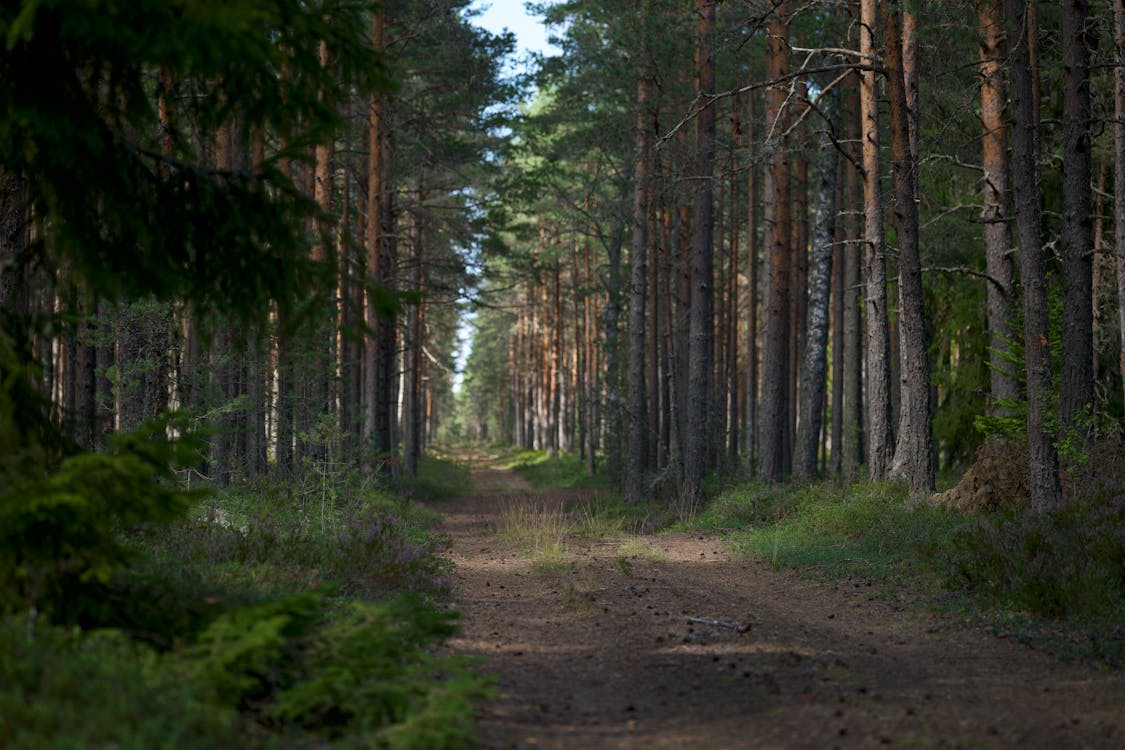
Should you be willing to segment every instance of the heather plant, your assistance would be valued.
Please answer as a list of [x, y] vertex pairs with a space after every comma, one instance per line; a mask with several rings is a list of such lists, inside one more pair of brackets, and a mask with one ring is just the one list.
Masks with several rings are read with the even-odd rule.
[[370, 597], [387, 590], [408, 591], [444, 591], [449, 589], [448, 579], [452, 565], [438, 554], [439, 539], [431, 535], [418, 539], [402, 515], [382, 504], [351, 510], [344, 515], [340, 528], [325, 548], [325, 569], [328, 576], [342, 585], [344, 591], [356, 596]]
[[964, 586], [996, 602], [1053, 618], [1102, 618], [1125, 608], [1125, 490], [1098, 480], [1086, 482], [1074, 481], [1076, 488], [1060, 507], [1044, 511], [1030, 509], [1009, 511], [979, 520], [955, 538], [951, 558], [954, 584]]

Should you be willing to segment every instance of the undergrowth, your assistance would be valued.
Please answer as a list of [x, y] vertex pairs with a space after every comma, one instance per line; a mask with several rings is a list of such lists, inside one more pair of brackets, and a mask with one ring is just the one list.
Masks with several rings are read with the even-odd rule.
[[[200, 503], [181, 491], [175, 477], [162, 469], [171, 454], [142, 439], [122, 442], [121, 452], [75, 459], [46, 483], [3, 494], [5, 574], [0, 579], [0, 745], [6, 748], [122, 748], [301, 747], [470, 748], [473, 711], [490, 687], [466, 661], [434, 652], [456, 630], [456, 615], [432, 601], [447, 589], [451, 567], [435, 529], [436, 516], [401, 495], [401, 486], [373, 483], [361, 475], [325, 471], [306, 482], [267, 482], [216, 491]], [[450, 461], [433, 460], [438, 469], [413, 495], [436, 498], [460, 492], [465, 472]]]
[[549, 457], [545, 451], [521, 450], [507, 454], [500, 459], [499, 465], [504, 468], [510, 468], [527, 481], [533, 489], [604, 488], [612, 486], [612, 479], [604, 472], [589, 475], [584, 461], [578, 454], [563, 452], [554, 457]]
[[779, 566], [793, 567], [828, 577], [852, 575], [878, 581], [933, 581], [940, 576], [939, 560], [941, 545], [965, 521], [959, 514], [934, 506], [915, 507], [908, 503], [905, 490], [894, 483], [828, 481], [810, 484], [773, 486], [760, 482], [731, 487], [722, 492], [694, 522], [695, 528], [730, 529], [730, 540], [735, 550], [758, 555]]
[[862, 579], [883, 587], [909, 586], [954, 617], [1059, 653], [1125, 669], [1125, 496], [1117, 470], [1109, 470], [1102, 464], [1067, 476], [1065, 502], [1055, 510], [1033, 511], [1015, 497], [1005, 510], [963, 511], [935, 503], [911, 504], [903, 487], [892, 483], [848, 482], [836, 479], [807, 484], [773, 485], [757, 482], [725, 487], [688, 526], [692, 528], [727, 531], [733, 548], [815, 577]]

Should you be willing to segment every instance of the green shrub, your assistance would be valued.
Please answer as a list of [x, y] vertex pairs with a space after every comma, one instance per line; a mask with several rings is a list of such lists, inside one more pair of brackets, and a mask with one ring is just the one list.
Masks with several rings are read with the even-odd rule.
[[34, 624], [26, 617], [7, 617], [0, 624], [0, 746], [14, 750], [110, 748], [136, 750], [271, 746], [283, 737], [285, 747], [459, 748], [471, 746], [473, 712], [490, 688], [464, 658], [433, 655], [432, 649], [454, 633], [456, 615], [410, 595], [384, 603], [354, 602], [339, 607], [326, 591], [316, 590], [235, 609], [217, 616], [191, 646], [161, 654], [115, 630], [83, 631], [75, 627]]
[[45, 476], [12, 478], [12, 484], [0, 484], [0, 612], [33, 609], [65, 621], [73, 610], [81, 610], [88, 601], [102, 598], [106, 586], [131, 560], [130, 548], [121, 539], [119, 530], [147, 522], [167, 522], [185, 514], [192, 497], [177, 486], [170, 469], [182, 455], [186, 441], [173, 442], [151, 436], [160, 435], [170, 426], [167, 420], [148, 425], [141, 432], [115, 436], [107, 453], [81, 453], [64, 459], [56, 471]]
[[[396, 736], [401, 747], [457, 747], [461, 737], [470, 737], [474, 703], [487, 693], [486, 682], [470, 670], [467, 662], [456, 657], [434, 657], [429, 650], [455, 633], [455, 615], [416, 597], [404, 596], [385, 603], [354, 602], [333, 610], [322, 592], [312, 591], [220, 615], [201, 635], [198, 643], [178, 655], [180, 672], [221, 707], [235, 705], [276, 732], [291, 733], [297, 729], [333, 740], [347, 740], [346, 745], [378, 747], [392, 743], [384, 738]], [[431, 744], [431, 734], [439, 727], [447, 744]]]
[[165, 748], [209, 750], [246, 744], [233, 711], [206, 704], [192, 687], [181, 682], [175, 673], [164, 668], [164, 663], [157, 653], [128, 639], [119, 631], [84, 632], [74, 627], [31, 624], [26, 616], [10, 616], [0, 622], [0, 745], [10, 750], [142, 750]]

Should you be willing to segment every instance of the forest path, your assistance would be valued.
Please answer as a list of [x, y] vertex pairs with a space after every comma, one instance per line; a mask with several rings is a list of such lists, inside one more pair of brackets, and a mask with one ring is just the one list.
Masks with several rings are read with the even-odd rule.
[[733, 558], [719, 537], [678, 532], [630, 539], [571, 541], [565, 564], [537, 567], [495, 531], [501, 509], [513, 503], [581, 504], [591, 491], [532, 492], [518, 475], [492, 467], [486, 456], [476, 455], [472, 472], [474, 493], [440, 505], [457, 567], [455, 605], [463, 615], [463, 633], [451, 643], [455, 650], [487, 658], [483, 670], [496, 676], [499, 688], [478, 719], [478, 736], [484, 748], [806, 748], [922, 747], [1119, 748], [1125, 746], [1125, 678], [1069, 663], [975, 629], [947, 626], [931, 613], [882, 597], [861, 582], [824, 583], [804, 580], [754, 559]]

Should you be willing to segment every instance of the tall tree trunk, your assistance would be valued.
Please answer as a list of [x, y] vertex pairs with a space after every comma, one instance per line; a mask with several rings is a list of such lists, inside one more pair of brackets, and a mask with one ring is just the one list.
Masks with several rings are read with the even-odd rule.
[[[791, 152], [793, 165], [791, 175], [791, 228], [790, 257], [791, 263], [788, 362], [787, 407], [788, 420], [783, 444], [785, 452], [784, 465], [791, 468], [795, 461], [795, 440], [800, 416], [799, 385], [801, 362], [804, 353], [807, 320], [809, 251], [808, 244], [808, 137], [806, 129], [803, 125], [796, 129], [796, 146]], [[802, 77], [793, 82], [793, 86], [798, 102], [808, 99], [807, 81]]]
[[1115, 109], [1114, 140], [1115, 150], [1114, 195], [1114, 247], [1120, 343], [1119, 366], [1123, 391], [1125, 391], [1125, 0], [1114, 0], [1114, 97]]
[[625, 485], [625, 497], [628, 502], [639, 502], [643, 499], [648, 448], [646, 442], [647, 429], [645, 368], [647, 267], [648, 249], [648, 191], [650, 151], [649, 147], [648, 76], [646, 68], [642, 66], [638, 76], [635, 121], [633, 224], [631, 259], [628, 373], [628, 434]]
[[[866, 70], [861, 73], [860, 101], [862, 124], [862, 160], [864, 172], [864, 291], [866, 306], [866, 357], [867, 457], [870, 476], [874, 479], [884, 478], [890, 466], [893, 446], [891, 418], [890, 355], [882, 198], [879, 181], [880, 177], [878, 122], [878, 93], [875, 70]], [[874, 31], [877, 27], [877, 0], [861, 0], [860, 50], [867, 60], [873, 59], [876, 53]]]
[[1014, 262], [1010, 254], [1010, 234], [1008, 226], [1008, 186], [1009, 174], [1005, 116], [1006, 92], [1003, 63], [1005, 40], [1000, 0], [984, 0], [978, 9], [982, 39], [980, 49], [981, 73], [981, 97], [983, 185], [984, 206], [982, 213], [985, 240], [987, 284], [987, 317], [989, 336], [990, 390], [990, 410], [994, 415], [1005, 412], [1001, 404], [1013, 401], [1019, 396], [1018, 382], [1005, 356], [1014, 337], [1013, 316], [1015, 300]]
[[850, 212], [845, 221], [844, 270], [844, 327], [843, 420], [841, 455], [841, 469], [847, 476], [854, 476], [864, 461], [863, 349], [862, 344], [863, 323], [861, 297], [861, 271], [863, 251], [861, 222], [857, 215], [862, 204], [860, 174], [854, 165], [862, 158], [858, 144], [861, 131], [859, 90], [860, 76], [853, 73], [848, 91], [847, 124], [846, 134], [851, 142], [848, 147], [853, 160], [845, 161], [845, 204]]
[[[692, 299], [690, 317], [688, 386], [688, 432], [684, 456], [684, 473], [680, 509], [690, 514], [696, 512], [702, 505], [702, 483], [707, 467], [707, 452], [710, 422], [714, 345], [713, 294], [713, 169], [716, 130], [714, 106], [705, 106], [697, 115], [695, 122], [696, 155], [695, 173], [699, 180], [695, 190], [693, 218], [691, 274]], [[715, 86], [714, 43], [716, 0], [695, 0], [699, 20], [697, 34], [697, 90], [704, 96], [712, 96]]]
[[895, 192], [893, 203], [899, 242], [899, 269], [900, 401], [898, 438], [890, 474], [907, 480], [912, 498], [919, 499], [932, 492], [934, 485], [934, 460], [929, 356], [927, 340], [918, 228], [917, 185], [918, 159], [911, 141], [911, 113], [908, 107], [901, 10], [898, 0], [891, 0], [884, 6], [884, 29], [885, 59], [890, 116]]
[[1024, 336], [1028, 407], [1029, 479], [1032, 507], [1041, 510], [1056, 507], [1061, 499], [1058, 460], [1051, 423], [1052, 392], [1048, 319], [1048, 300], [1041, 244], [1041, 218], [1039, 180], [1039, 146], [1034, 103], [1033, 79], [1027, 32], [1028, 0], [1003, 0], [1009, 45], [1012, 133], [1012, 167], [1015, 204], [1018, 208], [1015, 217], [1024, 321]]
[[1060, 388], [1062, 426], [1084, 433], [1087, 428], [1085, 417], [1093, 412], [1093, 328], [1092, 287], [1093, 219], [1091, 212], [1091, 177], [1092, 173], [1090, 55], [1087, 33], [1089, 0], [1060, 0], [1062, 20], [1064, 154], [1063, 169], [1064, 218], [1062, 233], [1063, 279], [1062, 368]]
[[[403, 443], [402, 464], [405, 476], [416, 477], [421, 448], [422, 410], [422, 384], [423, 310], [421, 302], [409, 305], [403, 333], [403, 382], [401, 426]], [[423, 199], [421, 190], [414, 190], [414, 210], [408, 211], [410, 252], [410, 291], [418, 293], [423, 289], [423, 233], [421, 212]]]
[[775, 83], [767, 92], [766, 129], [774, 135], [765, 145], [770, 155], [770, 197], [767, 205], [766, 228], [769, 244], [767, 250], [769, 275], [762, 365], [760, 476], [768, 481], [778, 481], [790, 472], [785, 460], [787, 439], [790, 327], [790, 173], [789, 150], [781, 135], [786, 129], [785, 103], [788, 91], [783, 81], [789, 70], [787, 4], [783, 3], [776, 8], [768, 30], [767, 79]]
[[[812, 260], [810, 265], [807, 333], [799, 384], [799, 405], [800, 413], [795, 444], [795, 475], [801, 478], [814, 478], [818, 472], [818, 452], [826, 387], [828, 330], [829, 326], [829, 296], [831, 283], [836, 211], [835, 201], [838, 154], [827, 129], [820, 142], [819, 181], [814, 228], [814, 243]], [[826, 105], [833, 120], [838, 106], [838, 92], [829, 93], [831, 100]]]
[[[394, 472], [395, 466], [393, 458], [395, 454], [393, 389], [396, 354], [397, 325], [389, 319], [390, 313], [385, 297], [393, 291], [394, 258], [396, 251], [394, 206], [390, 164], [392, 150], [390, 103], [386, 94], [373, 92], [369, 104], [369, 149], [367, 169], [367, 217], [364, 240], [368, 281], [374, 287], [367, 295], [365, 321], [370, 332], [365, 357], [365, 435], [368, 448], [373, 452], [376, 469]], [[385, 49], [385, 37], [388, 20], [381, 9], [373, 13], [372, 30], [373, 48], [378, 52]]]
[[[315, 339], [311, 342], [314, 373], [311, 385], [313, 427], [318, 436], [313, 445], [315, 455], [323, 461], [327, 447], [324, 443], [328, 434], [317, 428], [322, 418], [335, 412], [331, 397], [336, 355], [336, 332], [337, 326], [335, 237], [336, 222], [333, 218], [335, 144], [331, 137], [319, 141], [314, 148], [315, 165], [313, 195], [319, 214], [317, 222], [317, 238], [313, 253], [314, 260], [325, 266], [325, 277], [334, 280], [328, 288], [324, 317], [318, 320]], [[330, 52], [326, 40], [321, 40], [319, 49], [320, 63], [324, 69], [330, 66]], [[318, 96], [322, 100], [326, 100], [327, 92], [321, 91]], [[327, 106], [334, 106], [335, 102], [323, 101]]]
[[838, 475], [842, 470], [843, 416], [844, 394], [845, 288], [845, 256], [847, 245], [847, 230], [845, 217], [848, 211], [847, 196], [844, 188], [845, 174], [849, 167], [843, 159], [837, 159], [836, 194], [835, 198], [836, 210], [840, 214], [835, 222], [834, 244], [832, 255], [832, 280], [831, 284], [832, 320], [832, 387], [830, 404], [831, 418], [829, 443], [831, 447], [830, 459], [828, 471]]
[[756, 210], [759, 199], [756, 183], [756, 157], [754, 143], [754, 93], [750, 92], [747, 98], [746, 141], [748, 152], [747, 187], [747, 230], [746, 353], [745, 416], [744, 433], [745, 469], [748, 474], [753, 475], [755, 468], [755, 456], [757, 428], [758, 382], [758, 299], [759, 276]]

